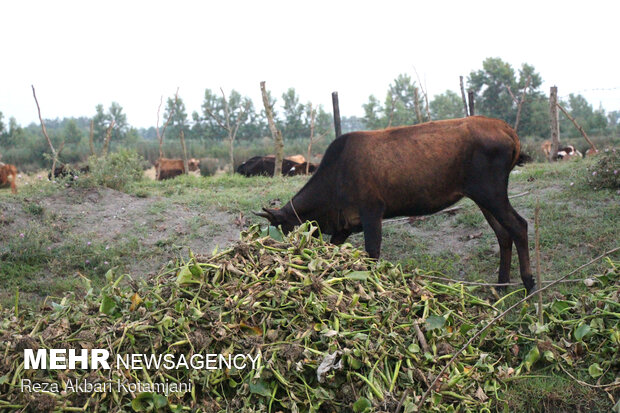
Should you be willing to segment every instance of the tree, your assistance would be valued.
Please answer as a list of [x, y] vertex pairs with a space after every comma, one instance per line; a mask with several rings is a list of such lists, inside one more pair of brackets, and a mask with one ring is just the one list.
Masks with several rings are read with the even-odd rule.
[[185, 134], [189, 134], [189, 129], [187, 121], [187, 115], [185, 105], [181, 97], [174, 98], [170, 97], [167, 100], [167, 105], [166, 110], [164, 114], [164, 118], [166, 121], [172, 112], [172, 117], [169, 124], [169, 135], [175, 137], [180, 135], [181, 131]]
[[463, 117], [463, 109], [461, 96], [451, 90], [447, 90], [443, 93], [435, 96], [429, 105], [431, 113], [432, 119], [437, 120], [459, 118]]
[[384, 124], [383, 109], [379, 100], [373, 95], [370, 95], [367, 103], [362, 105], [364, 111], [364, 115], [363, 120], [365, 124], [366, 128], [373, 130], [377, 129], [381, 129], [385, 127], [387, 123]]
[[220, 88], [222, 96], [221, 98], [214, 96], [208, 88], [205, 94], [205, 101], [202, 107], [206, 115], [205, 119], [216, 123], [220, 128], [226, 132], [226, 136], [229, 146], [229, 156], [231, 173], [234, 173], [234, 142], [240, 127], [243, 123], [247, 122], [247, 114], [252, 106], [251, 99], [242, 96], [234, 90], [231, 91], [227, 100], [224, 90]]
[[[416, 116], [416, 106], [415, 97], [417, 94], [414, 90], [417, 86], [408, 74], [400, 74], [390, 85], [385, 101], [386, 115], [391, 126], [410, 125], [419, 123]], [[417, 105], [420, 107], [423, 105], [423, 101], [418, 97]]]
[[299, 97], [294, 88], [289, 88], [286, 92], [282, 94], [283, 104], [282, 106], [284, 118], [281, 127], [283, 136], [289, 139], [298, 138], [305, 136], [307, 136], [307, 125], [304, 124], [305, 106], [299, 102]]
[[64, 141], [68, 144], [70, 144], [74, 146], [80, 143], [84, 137], [83, 131], [78, 127], [77, 123], [74, 119], [70, 119], [66, 124], [63, 131]]
[[468, 79], [468, 87], [475, 92], [476, 110], [477, 113], [487, 116], [502, 119], [512, 125], [516, 117], [516, 113], [513, 109], [515, 105], [513, 100], [507, 88], [516, 89], [517, 83], [514, 70], [510, 64], [501, 60], [500, 58], [488, 58], [484, 60], [482, 69], [477, 71], [472, 71]]

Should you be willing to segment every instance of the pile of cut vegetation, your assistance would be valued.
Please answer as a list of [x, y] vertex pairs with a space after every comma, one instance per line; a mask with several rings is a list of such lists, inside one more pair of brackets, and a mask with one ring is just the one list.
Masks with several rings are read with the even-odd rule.
[[[383, 411], [476, 411], [509, 407], [500, 395], [510, 382], [541, 366], [550, 374], [563, 369], [576, 379], [594, 383], [617, 397], [620, 351], [620, 279], [616, 263], [608, 259], [609, 271], [593, 277], [594, 284], [585, 295], [559, 297], [545, 304], [545, 325], [537, 322], [534, 306], [526, 305], [506, 319], [497, 321], [450, 365], [442, 377], [436, 377], [457, 351], [523, 290], [516, 291], [495, 302], [475, 296], [478, 287], [425, 281], [423, 270], [407, 273], [386, 261], [375, 262], [350, 245], [335, 246], [323, 241], [314, 225], [307, 223], [285, 238], [271, 227], [268, 234], [256, 226], [250, 228], [232, 248], [209, 256], [191, 255], [187, 263], [170, 264], [152, 279], [139, 281], [108, 274], [109, 284], [95, 294], [86, 281], [88, 294], [72, 294], [56, 302], [48, 301], [43, 311], [2, 309], [0, 324], [0, 410], [61, 411], [222, 411], [360, 412]], [[24, 369], [24, 349], [107, 349], [110, 369]], [[170, 364], [139, 369], [117, 364], [117, 355], [130, 364], [132, 355], [169, 355]], [[22, 391], [23, 380], [47, 385], [47, 392]], [[437, 378], [422, 406], [417, 405]], [[233, 354], [244, 356], [230, 366]]]

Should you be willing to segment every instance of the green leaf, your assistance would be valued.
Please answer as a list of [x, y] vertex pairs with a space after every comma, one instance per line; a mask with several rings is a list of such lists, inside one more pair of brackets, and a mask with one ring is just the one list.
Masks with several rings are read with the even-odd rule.
[[136, 398], [132, 400], [131, 406], [134, 411], [139, 412], [148, 412], [156, 410], [167, 406], [168, 402], [166, 397], [155, 393], [147, 392], [139, 393]]
[[588, 324], [582, 324], [575, 330], [574, 335], [577, 340], [581, 340], [590, 332], [591, 328]]
[[353, 405], [353, 411], [356, 413], [362, 413], [366, 411], [368, 409], [372, 407], [371, 403], [368, 399], [364, 397], [360, 397]]
[[177, 285], [188, 284], [192, 283], [199, 284], [203, 281], [200, 278], [194, 275], [188, 265], [184, 265], [178, 272], [176, 281]]
[[104, 314], [111, 316], [115, 313], [116, 307], [116, 301], [108, 295], [104, 293], [100, 306], [99, 311]]
[[532, 366], [540, 359], [540, 354], [539, 350], [537, 346], [534, 346], [528, 353], [525, 358], [525, 365], [528, 371], [529, 371]]
[[262, 395], [262, 396], [270, 398], [271, 396], [271, 391], [270, 391], [268, 386], [264, 381], [260, 380], [255, 383], [249, 383], [249, 388], [251, 393]]
[[589, 373], [592, 378], [597, 378], [603, 375], [604, 374], [604, 370], [602, 369], [598, 363], [591, 364], [588, 370]]
[[370, 271], [355, 271], [345, 274], [345, 278], [352, 280], [361, 281], [366, 281], [370, 275]]
[[439, 329], [443, 327], [444, 326], [446, 321], [444, 317], [441, 316], [431, 315], [426, 319], [426, 329], [429, 330]]

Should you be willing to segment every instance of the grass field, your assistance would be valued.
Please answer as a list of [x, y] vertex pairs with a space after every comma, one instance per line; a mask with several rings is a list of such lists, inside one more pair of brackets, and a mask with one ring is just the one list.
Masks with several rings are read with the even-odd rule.
[[[19, 193], [13, 196], [7, 189], [0, 189], [0, 306], [14, 305], [15, 292], [19, 289], [20, 305], [35, 306], [47, 295], [62, 296], [66, 291], [82, 289], [80, 277], [84, 275], [100, 286], [105, 272], [112, 267], [135, 278], [155, 272], [168, 261], [187, 256], [188, 247], [196, 253], [207, 254], [238, 239], [240, 230], [262, 221], [251, 213], [265, 206], [281, 206], [302, 186], [307, 178], [247, 178], [239, 176], [198, 177], [186, 176], [163, 182], [144, 180], [131, 185], [124, 192], [78, 184], [68, 186], [48, 182], [33, 176], [20, 178]], [[518, 196], [511, 200], [512, 205], [529, 222], [530, 248], [534, 257], [534, 213], [537, 202], [540, 206], [541, 268], [544, 280], [556, 279], [604, 252], [617, 246], [620, 239], [620, 194], [614, 190], [594, 190], [587, 183], [589, 160], [554, 164], [530, 164], [515, 170], [511, 176], [509, 194]], [[421, 268], [436, 275], [457, 280], [496, 282], [499, 259], [496, 238], [477, 207], [468, 199], [456, 204], [461, 208], [451, 214], [443, 213], [413, 221], [398, 220], [384, 223], [382, 258], [399, 263], [407, 270]], [[567, 376], [546, 371], [534, 371], [528, 380], [515, 380], [503, 397], [510, 401], [511, 411], [604, 411], [611, 407], [609, 398], [602, 392], [582, 386]], [[555, 296], [587, 289], [582, 283], [566, 283], [546, 294]], [[599, 262], [575, 274], [575, 278], [584, 278], [603, 269], [604, 264]], [[348, 239], [354, 246], [363, 247], [363, 235], [357, 234]], [[513, 259], [512, 281], [519, 281], [516, 255]]]

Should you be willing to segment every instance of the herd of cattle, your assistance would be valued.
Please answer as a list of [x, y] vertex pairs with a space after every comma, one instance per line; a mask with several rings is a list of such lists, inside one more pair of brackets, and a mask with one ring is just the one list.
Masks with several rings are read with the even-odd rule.
[[[251, 158], [244, 162], [237, 168], [236, 172], [247, 177], [263, 175], [268, 176], [272, 176], [275, 168], [275, 155], [269, 155], [267, 156], [256, 156]], [[315, 172], [319, 164], [307, 162], [303, 155], [295, 155], [287, 157], [283, 160], [282, 169], [283, 175], [288, 176], [311, 174]], [[154, 165], [156, 172], [156, 179], [161, 180], [170, 179], [185, 173], [185, 167], [182, 159], [176, 159], [162, 158], [155, 161]], [[59, 178], [67, 178], [73, 181], [75, 177], [89, 172], [89, 165], [76, 165], [62, 164], [54, 168], [53, 177], [51, 170], [48, 174], [48, 179]], [[17, 193], [16, 180], [17, 182], [17, 169], [15, 165], [0, 163], [0, 187], [10, 186], [13, 193]], [[200, 171], [200, 160], [195, 158], [188, 159], [188, 170], [191, 172]]]

